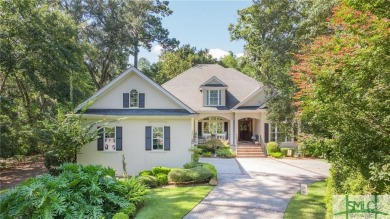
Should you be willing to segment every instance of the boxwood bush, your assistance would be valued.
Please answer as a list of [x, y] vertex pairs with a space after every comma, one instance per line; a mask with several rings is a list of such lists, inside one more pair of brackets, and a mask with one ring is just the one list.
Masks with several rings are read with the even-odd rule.
[[190, 162], [185, 164], [182, 166], [186, 169], [189, 169], [201, 166], [206, 168], [212, 171], [213, 175], [214, 178], [217, 179], [217, 171], [214, 165], [208, 163], [196, 162]]
[[144, 170], [139, 172], [139, 176], [144, 176], [153, 175], [153, 174], [151, 170]]
[[164, 173], [158, 173], [156, 176], [157, 180], [159, 185], [167, 185], [168, 183], [168, 175]]
[[161, 167], [154, 167], [152, 168], [152, 172], [154, 176], [158, 176], [156, 175], [160, 173], [167, 174], [169, 173], [171, 169], [167, 167], [163, 167], [159, 166]]
[[266, 146], [266, 149], [268, 154], [276, 152], [280, 152], [280, 150], [279, 146], [277, 142], [268, 142]]
[[168, 180], [175, 183], [191, 183], [189, 182], [199, 183], [208, 182], [212, 177], [213, 179], [213, 172], [209, 169], [205, 167], [201, 166], [200, 166], [189, 169], [180, 169], [172, 170], [168, 175]]
[[49, 218], [112, 218], [114, 214], [124, 209], [133, 204], [131, 200], [129, 194], [134, 184], [125, 184], [115, 179], [115, 172], [112, 168], [108, 168], [97, 165], [84, 166], [77, 164], [63, 164], [58, 169], [60, 175], [56, 176], [47, 174], [34, 178], [29, 179], [20, 185], [9, 191], [2, 197], [0, 208], [0, 218], [40, 218], [44, 217]]
[[138, 181], [147, 186], [151, 188], [157, 187], [158, 185], [158, 181], [156, 177], [154, 176], [146, 175], [144, 176], [139, 176], [137, 179]]
[[190, 162], [186, 163], [182, 166], [186, 169], [190, 169], [196, 167], [205, 165], [203, 164], [205, 163], [197, 162]]

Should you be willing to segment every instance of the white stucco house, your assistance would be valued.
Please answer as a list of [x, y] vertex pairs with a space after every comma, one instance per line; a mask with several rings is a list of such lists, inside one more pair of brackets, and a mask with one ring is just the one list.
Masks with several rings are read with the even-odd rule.
[[[293, 139], [276, 139], [281, 136], [277, 129], [267, 121], [267, 101], [275, 94], [270, 94], [266, 86], [236, 70], [215, 64], [206, 64], [194, 66], [161, 86], [157, 84], [134, 67], [128, 69], [76, 108], [77, 112], [86, 107], [83, 117], [90, 122], [98, 121], [106, 127], [99, 132], [99, 139], [84, 146], [78, 156], [78, 162], [82, 164], [100, 164], [113, 167], [118, 174], [122, 174], [122, 155], [125, 154], [128, 174], [136, 174], [141, 170], [150, 169], [154, 166], [180, 167], [191, 160], [191, 154], [189, 150], [192, 145], [206, 141], [212, 138], [227, 139], [234, 150], [247, 147], [261, 151], [267, 141], [281, 141], [286, 145], [294, 146]], [[246, 148], [247, 156], [263, 155], [257, 151], [252, 152]]]

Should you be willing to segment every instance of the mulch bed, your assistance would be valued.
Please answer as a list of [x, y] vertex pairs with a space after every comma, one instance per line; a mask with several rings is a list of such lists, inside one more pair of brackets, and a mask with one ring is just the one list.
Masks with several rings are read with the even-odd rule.
[[28, 178], [38, 176], [49, 172], [46, 169], [43, 162], [43, 158], [38, 156], [34, 157], [28, 157], [23, 161], [19, 162], [15, 160], [0, 160], [1, 163], [6, 163], [6, 167], [0, 169], [0, 190], [11, 188], [19, 184]]

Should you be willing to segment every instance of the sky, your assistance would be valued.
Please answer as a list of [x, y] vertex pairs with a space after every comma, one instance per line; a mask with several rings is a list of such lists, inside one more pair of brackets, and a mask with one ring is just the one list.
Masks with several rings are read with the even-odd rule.
[[[169, 37], [174, 38], [180, 41], [180, 45], [189, 44], [198, 49], [209, 49], [212, 56], [219, 59], [221, 56], [225, 55], [230, 51], [239, 56], [243, 54], [244, 41], [230, 41], [230, 34], [228, 30], [228, 26], [230, 23], [237, 24], [237, 10], [248, 7], [252, 4], [252, 0], [195, 0], [175, 0], [173, 1], [169, 1], [169, 6], [173, 13], [173, 14], [167, 17], [163, 18], [162, 22], [164, 28], [168, 29], [170, 33]], [[140, 50], [139, 58], [143, 57], [147, 59], [152, 63], [157, 62], [162, 49], [158, 44], [154, 44], [151, 53], [144, 49]]]

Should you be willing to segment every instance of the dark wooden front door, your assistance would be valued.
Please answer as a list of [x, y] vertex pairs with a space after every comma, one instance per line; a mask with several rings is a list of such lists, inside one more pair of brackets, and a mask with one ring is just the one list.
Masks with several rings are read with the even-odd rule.
[[252, 119], [248, 118], [244, 119], [239, 120], [239, 141], [251, 141], [252, 133]]

